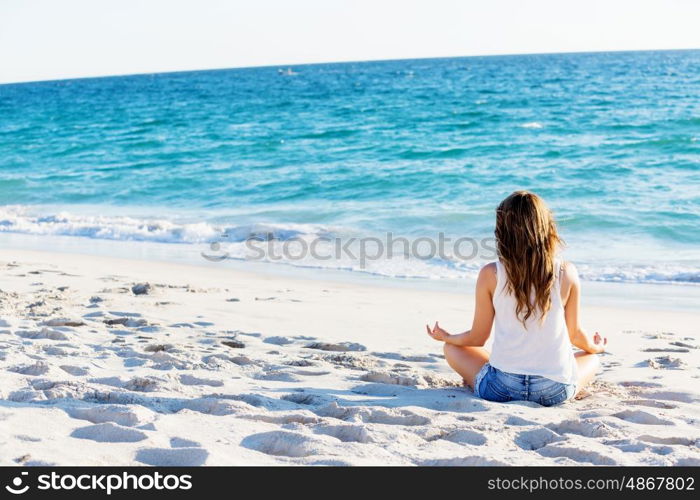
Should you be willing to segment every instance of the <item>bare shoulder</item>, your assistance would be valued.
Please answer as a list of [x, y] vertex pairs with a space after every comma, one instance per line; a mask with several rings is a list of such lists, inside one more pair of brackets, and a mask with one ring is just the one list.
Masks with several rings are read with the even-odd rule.
[[562, 272], [564, 279], [565, 279], [571, 282], [575, 282], [578, 281], [578, 272], [576, 266], [572, 262], [568, 261], [562, 261]]
[[579, 290], [579, 279], [578, 272], [575, 265], [568, 261], [562, 261], [561, 284], [562, 298], [566, 299], [572, 290]]
[[492, 262], [487, 264], [482, 267], [479, 273], [479, 277], [485, 276], [491, 276], [495, 277], [497, 272], [497, 266], [496, 262]]
[[482, 284], [491, 290], [495, 289], [496, 284], [497, 280], [497, 266], [495, 262], [491, 262], [491, 263], [484, 265], [481, 269], [478, 276], [477, 285]]

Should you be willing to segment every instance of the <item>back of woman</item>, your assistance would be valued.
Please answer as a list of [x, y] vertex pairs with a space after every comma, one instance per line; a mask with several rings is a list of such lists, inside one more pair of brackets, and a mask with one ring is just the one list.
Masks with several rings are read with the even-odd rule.
[[508, 289], [508, 277], [504, 266], [499, 260], [497, 264], [497, 284], [493, 299], [495, 313], [492, 350], [489, 363], [502, 371], [518, 374], [527, 374], [545, 377], [564, 384], [575, 384], [576, 380], [575, 364], [572, 347], [568, 334], [560, 291], [561, 278], [560, 273], [561, 265], [558, 260], [555, 264], [555, 281], [550, 294], [551, 307], [544, 319], [538, 314], [532, 316], [523, 322], [516, 315], [517, 302], [514, 295]]
[[[528, 400], [548, 407], [566, 401], [592, 379], [599, 365], [596, 354], [602, 352], [607, 341], [597, 334], [591, 340], [578, 324], [580, 285], [575, 267], [565, 263], [557, 256], [561, 243], [553, 216], [541, 197], [526, 191], [516, 191], [501, 202], [496, 211], [495, 235], [499, 260], [481, 268], [476, 288], [476, 304], [472, 329], [452, 336], [436, 323], [433, 328], [427, 327], [428, 334], [437, 340], [445, 342], [444, 350], [447, 363], [464, 378], [465, 384], [472, 387], [476, 396], [493, 401]], [[493, 331], [494, 339], [491, 352], [482, 348]], [[573, 345], [583, 350], [574, 356]]]

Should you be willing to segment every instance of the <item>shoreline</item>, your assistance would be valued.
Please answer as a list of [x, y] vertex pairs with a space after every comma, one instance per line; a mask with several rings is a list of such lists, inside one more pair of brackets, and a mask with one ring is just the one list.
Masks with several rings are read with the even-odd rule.
[[[467, 330], [471, 324], [474, 292], [473, 283], [450, 283], [454, 288], [411, 286], [405, 284], [436, 284], [427, 280], [413, 281], [379, 277], [352, 276], [352, 279], [332, 279], [351, 273], [329, 272], [330, 278], [314, 276], [312, 270], [291, 268], [288, 273], [278, 272], [275, 265], [261, 264], [254, 271], [222, 266], [204, 260], [200, 263], [161, 261], [148, 258], [138, 259], [89, 254], [25, 250], [19, 259], [15, 250], [2, 248], [0, 252], [0, 262], [9, 262], [15, 260], [22, 262], [52, 262], [59, 267], [88, 266], [89, 272], [93, 272], [102, 267], [116, 270], [121, 273], [143, 276], [141, 281], [157, 280], [163, 276], [182, 276], [197, 286], [226, 288], [235, 296], [237, 284], [265, 284], [264, 290], [271, 293], [278, 289], [283, 290], [293, 287], [308, 293], [316, 290], [335, 289], [356, 293], [380, 296], [387, 301], [386, 306], [388, 312], [398, 306], [394, 303], [396, 295], [410, 301], [410, 310], [423, 312], [430, 318], [441, 315], [441, 310], [445, 310], [447, 320], [438, 319], [455, 330]], [[588, 289], [597, 282], [586, 282], [582, 299], [584, 328], [590, 331], [605, 331], [605, 325], [611, 325], [607, 330], [622, 329], [643, 330], [646, 325], [663, 324], [665, 328], [689, 335], [697, 334], [696, 321], [700, 321], [700, 314], [693, 309], [680, 311], [657, 306], [624, 307], [610, 302], [605, 305], [586, 304], [592, 294]], [[415, 319], [416, 331], [422, 336], [424, 323], [418, 320], [417, 316], [412, 315]], [[418, 343], [423, 347], [433, 346], [437, 343], [427, 337]], [[642, 286], [667, 288], [673, 285], [644, 285]], [[433, 295], [440, 297], [439, 301], [426, 300]], [[618, 286], [630, 286], [626, 284], [609, 283], [604, 285]], [[342, 307], [332, 312], [342, 316]], [[402, 318], [401, 324], [408, 326], [409, 322]], [[318, 311], [326, 315], [332, 315], [325, 311]], [[323, 304], [325, 308], [334, 304]]]
[[[0, 233], [0, 247], [8, 251], [21, 252], [44, 252], [43, 247], [49, 244], [51, 251], [60, 254], [147, 261], [168, 264], [220, 269], [237, 273], [263, 275], [281, 279], [306, 280], [343, 283], [365, 287], [375, 287], [473, 295], [475, 279], [435, 279], [411, 277], [394, 277], [365, 272], [330, 268], [297, 266], [285, 263], [258, 262], [235, 259], [214, 263], [207, 261], [200, 255], [200, 251], [208, 251], [208, 245], [164, 243], [99, 239], [71, 236], [53, 236], [10, 233]], [[700, 286], [692, 283], [650, 283], [602, 281], [581, 279], [584, 284], [582, 305], [597, 307], [619, 307], [632, 310], [651, 310], [693, 312], [700, 301]]]

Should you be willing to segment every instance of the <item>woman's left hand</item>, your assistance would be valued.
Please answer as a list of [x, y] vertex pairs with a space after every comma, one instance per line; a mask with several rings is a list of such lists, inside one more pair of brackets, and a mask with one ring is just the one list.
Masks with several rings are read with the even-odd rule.
[[450, 335], [449, 333], [443, 330], [439, 325], [437, 321], [432, 329], [427, 325], [426, 326], [427, 332], [429, 336], [438, 341], [446, 342]]

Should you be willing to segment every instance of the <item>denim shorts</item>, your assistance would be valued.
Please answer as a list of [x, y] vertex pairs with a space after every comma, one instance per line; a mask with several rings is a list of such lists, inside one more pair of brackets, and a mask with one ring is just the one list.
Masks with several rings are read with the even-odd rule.
[[474, 392], [476, 396], [486, 400], [497, 402], [520, 401], [532, 401], [544, 406], [551, 406], [559, 404], [573, 397], [576, 390], [575, 384], [565, 384], [540, 376], [515, 374], [502, 371], [486, 363], [479, 372], [476, 377], [474, 385]]

